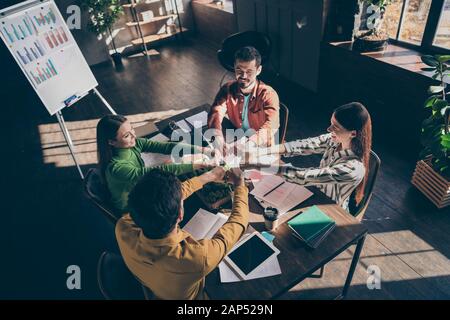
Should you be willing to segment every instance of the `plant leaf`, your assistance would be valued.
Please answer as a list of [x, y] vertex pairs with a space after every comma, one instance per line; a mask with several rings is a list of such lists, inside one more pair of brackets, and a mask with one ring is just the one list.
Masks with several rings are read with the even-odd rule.
[[445, 112], [450, 109], [450, 106], [447, 106], [443, 107], [440, 111], [442, 116], [444, 117], [445, 116]]
[[450, 133], [446, 133], [448, 134], [443, 134], [441, 137], [442, 141], [446, 141], [450, 142]]
[[424, 107], [427, 108], [431, 107], [434, 104], [438, 97], [438, 95], [433, 95], [429, 97], [425, 102]]
[[437, 60], [442, 63], [449, 61], [450, 61], [450, 55], [441, 55], [437, 57]]
[[438, 69], [434, 67], [425, 67], [420, 69], [423, 71], [435, 71]]
[[432, 79], [436, 80], [439, 76], [439, 73], [436, 73], [432, 75]]
[[430, 127], [428, 126], [434, 127], [433, 123], [433, 119], [429, 118], [425, 119], [422, 123], [422, 127]]
[[447, 106], [448, 104], [448, 102], [444, 100], [440, 99], [436, 99], [434, 103], [433, 104], [433, 109], [435, 110], [439, 110]]
[[450, 141], [444, 140], [442, 140], [441, 143], [441, 145], [447, 149], [450, 149]]
[[444, 89], [444, 87], [440, 86], [430, 86], [428, 90], [428, 91], [430, 94], [442, 92]]
[[423, 63], [431, 67], [435, 67], [439, 65], [439, 64], [438, 60], [434, 57], [430, 55], [425, 55], [420, 57]]

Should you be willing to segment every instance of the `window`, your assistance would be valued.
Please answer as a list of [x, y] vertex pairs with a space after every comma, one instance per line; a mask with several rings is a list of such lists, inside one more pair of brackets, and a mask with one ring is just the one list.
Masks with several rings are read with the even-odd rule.
[[420, 45], [422, 41], [425, 29], [426, 24], [430, 9], [432, 0], [406, 0], [404, 5], [403, 18], [400, 26], [399, 39], [406, 42], [412, 43], [416, 45]]
[[398, 28], [402, 11], [403, 5], [403, 1], [405, 0], [393, 0], [389, 6], [387, 7], [384, 19], [385, 19], [385, 26], [386, 26], [389, 37], [393, 39], [397, 39]]
[[391, 4], [387, 6], [385, 14], [385, 26], [390, 37], [393, 42], [399, 42], [411, 46], [421, 47], [423, 50], [435, 49], [435, 51], [448, 51], [450, 48], [450, 0], [391, 0]]
[[444, 48], [450, 49], [450, 0], [446, 0], [443, 8], [441, 12], [439, 20], [438, 25], [434, 38], [433, 45]]

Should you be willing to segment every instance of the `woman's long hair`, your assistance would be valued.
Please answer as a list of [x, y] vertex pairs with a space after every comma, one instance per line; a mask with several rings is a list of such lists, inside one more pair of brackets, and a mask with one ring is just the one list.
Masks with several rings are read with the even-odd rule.
[[107, 115], [102, 118], [97, 125], [97, 149], [98, 161], [102, 176], [105, 182], [105, 171], [108, 165], [112, 158], [113, 154], [113, 147], [109, 143], [110, 140], [116, 140], [118, 131], [121, 125], [127, 120], [124, 116], [120, 115]]
[[360, 102], [350, 102], [335, 109], [334, 114], [335, 119], [348, 131], [356, 130], [356, 136], [351, 141], [351, 149], [362, 161], [365, 168], [365, 176], [362, 182], [357, 186], [355, 198], [357, 204], [359, 204], [363, 198], [364, 194], [364, 191], [368, 177], [369, 169], [369, 163], [372, 140], [372, 127], [370, 115], [365, 107]]

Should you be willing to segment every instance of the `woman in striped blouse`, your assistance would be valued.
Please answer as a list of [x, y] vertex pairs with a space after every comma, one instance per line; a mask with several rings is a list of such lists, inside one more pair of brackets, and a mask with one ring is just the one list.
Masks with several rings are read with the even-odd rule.
[[365, 107], [361, 103], [353, 102], [336, 108], [331, 118], [331, 125], [327, 128], [328, 133], [317, 137], [298, 140], [258, 150], [258, 154], [274, 154], [278, 153], [287, 156], [318, 154], [323, 154], [319, 167], [315, 168], [298, 168], [290, 166], [281, 166], [281, 173], [288, 181], [303, 185], [314, 185], [344, 208], [348, 208], [349, 197], [356, 188], [356, 204], [362, 200], [368, 172], [372, 137], [371, 118]]

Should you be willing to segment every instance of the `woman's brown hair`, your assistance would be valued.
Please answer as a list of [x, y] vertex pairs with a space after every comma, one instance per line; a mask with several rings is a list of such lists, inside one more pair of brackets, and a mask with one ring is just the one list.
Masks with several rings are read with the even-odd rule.
[[126, 117], [119, 115], [107, 115], [102, 118], [97, 125], [97, 150], [99, 166], [102, 174], [102, 178], [105, 179], [105, 171], [108, 165], [112, 158], [113, 154], [113, 147], [109, 143], [110, 140], [116, 140], [118, 131], [120, 127], [123, 123], [127, 121]]
[[370, 155], [372, 140], [372, 127], [370, 114], [364, 106], [358, 102], [351, 102], [335, 109], [334, 114], [335, 119], [348, 131], [356, 130], [356, 136], [351, 141], [351, 149], [361, 160], [365, 168], [365, 176], [362, 182], [357, 186], [355, 198], [357, 204], [359, 204], [363, 198], [364, 194], [364, 191], [368, 177]]

